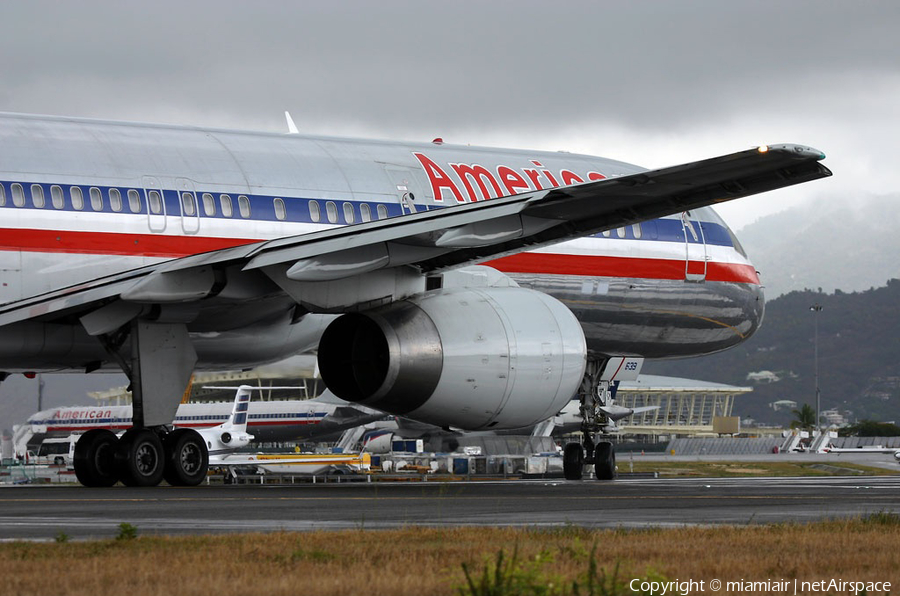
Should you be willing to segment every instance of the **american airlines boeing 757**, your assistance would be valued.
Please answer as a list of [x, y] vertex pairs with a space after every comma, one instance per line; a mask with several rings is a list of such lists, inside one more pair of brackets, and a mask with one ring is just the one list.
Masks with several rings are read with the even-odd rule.
[[[403, 143], [4, 114], [0, 116], [0, 368], [4, 372], [123, 370], [133, 389], [133, 426], [120, 438], [100, 430], [85, 433], [76, 446], [75, 467], [82, 484], [158, 485], [165, 471], [191, 465], [189, 455], [206, 446], [198, 435], [170, 433], [177, 406], [193, 370], [243, 368], [315, 350], [327, 388], [341, 398], [439, 426], [475, 430], [525, 427], [555, 414], [576, 394], [581, 401], [583, 441], [565, 447], [565, 476], [580, 479], [585, 464], [594, 464], [599, 478], [611, 478], [616, 470], [611, 442], [600, 441], [616, 408], [608, 386], [637, 374], [644, 359], [706, 354], [730, 347], [751, 336], [762, 320], [764, 300], [758, 275], [732, 232], [709, 205], [829, 176], [821, 151], [798, 145], [772, 145], [653, 171], [593, 156], [430, 143]], [[199, 477], [171, 472], [167, 478]]]

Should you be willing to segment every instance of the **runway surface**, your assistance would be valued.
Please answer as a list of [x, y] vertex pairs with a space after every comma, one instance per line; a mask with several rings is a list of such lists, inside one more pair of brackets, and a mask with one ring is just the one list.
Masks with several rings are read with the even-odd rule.
[[0, 488], [0, 540], [49, 540], [61, 532], [74, 539], [114, 537], [123, 521], [137, 527], [139, 534], [202, 534], [228, 532], [398, 528], [413, 525], [442, 526], [475, 525], [504, 526], [558, 526], [571, 524], [599, 528], [663, 526], [690, 524], [739, 524], [812, 520], [887, 512], [900, 514], [900, 477], [858, 477], [617, 480], [613, 482], [546, 480], [522, 480], [458, 483], [380, 483], [222, 486], [90, 489], [76, 486], [9, 486]]

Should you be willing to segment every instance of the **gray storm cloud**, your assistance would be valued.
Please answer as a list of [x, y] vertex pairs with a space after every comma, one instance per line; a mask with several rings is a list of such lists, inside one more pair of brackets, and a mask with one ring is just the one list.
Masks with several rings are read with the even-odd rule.
[[893, 41], [900, 9], [895, 3], [754, 2], [750, 3], [688, 2], [607, 3], [601, 2], [456, 2], [448, 4], [408, 2], [271, 3], [6, 3], [2, 9], [4, 109], [139, 118], [144, 114], [200, 115], [204, 120], [258, 120], [289, 105], [322, 126], [341, 122], [405, 132], [438, 124], [449, 129], [530, 127], [538, 132], [585, 121], [611, 122], [637, 130], [664, 127], [680, 129], [746, 112], [792, 111], [800, 104], [813, 111], [822, 96], [850, 92], [839, 85], [846, 72], [897, 75], [897, 43]]
[[[451, 142], [556, 149], [599, 154], [655, 168], [742, 149], [759, 143], [798, 142], [824, 150], [836, 175], [826, 188], [835, 197], [855, 193], [884, 194], [900, 183], [892, 158], [900, 115], [900, 48], [894, 38], [900, 22], [900, 4], [893, 2], [840, 3], [807, 0], [745, 2], [563, 2], [514, 1], [433, 3], [413, 2], [153, 2], [36, 2], [0, 6], [0, 110], [284, 131], [283, 110], [289, 109], [302, 130], [309, 133], [425, 140], [440, 136]], [[739, 227], [770, 211], [823, 192], [824, 183], [722, 207], [726, 220]]]

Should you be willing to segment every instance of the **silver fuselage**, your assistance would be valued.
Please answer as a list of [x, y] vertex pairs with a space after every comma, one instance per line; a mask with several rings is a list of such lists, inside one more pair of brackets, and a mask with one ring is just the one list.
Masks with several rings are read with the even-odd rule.
[[[446, 207], [530, 190], [637, 173], [643, 168], [603, 158], [572, 154], [258, 133], [0, 114], [0, 303], [9, 303], [152, 263], [221, 248]], [[482, 263], [507, 274], [520, 285], [550, 294], [564, 303], [580, 320], [591, 353], [662, 358], [704, 354], [731, 347], [753, 334], [762, 320], [764, 301], [758, 276], [732, 233], [709, 207]], [[315, 348], [324, 327], [335, 315], [308, 313], [297, 323], [293, 300], [274, 286], [265, 295], [220, 297], [187, 325], [202, 368], [246, 367]], [[36, 318], [0, 328], [0, 371], [62, 370], [110, 360], [101, 345], [76, 325]]]

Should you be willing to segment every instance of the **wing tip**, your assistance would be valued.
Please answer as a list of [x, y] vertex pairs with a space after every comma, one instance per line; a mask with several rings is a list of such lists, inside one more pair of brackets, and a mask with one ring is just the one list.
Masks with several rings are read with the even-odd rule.
[[826, 158], [825, 153], [817, 149], [808, 146], [796, 144], [780, 144], [776, 145], [762, 145], [756, 148], [759, 153], [766, 153], [772, 151], [787, 152], [803, 158], [810, 158], [818, 160], [822, 160]]

